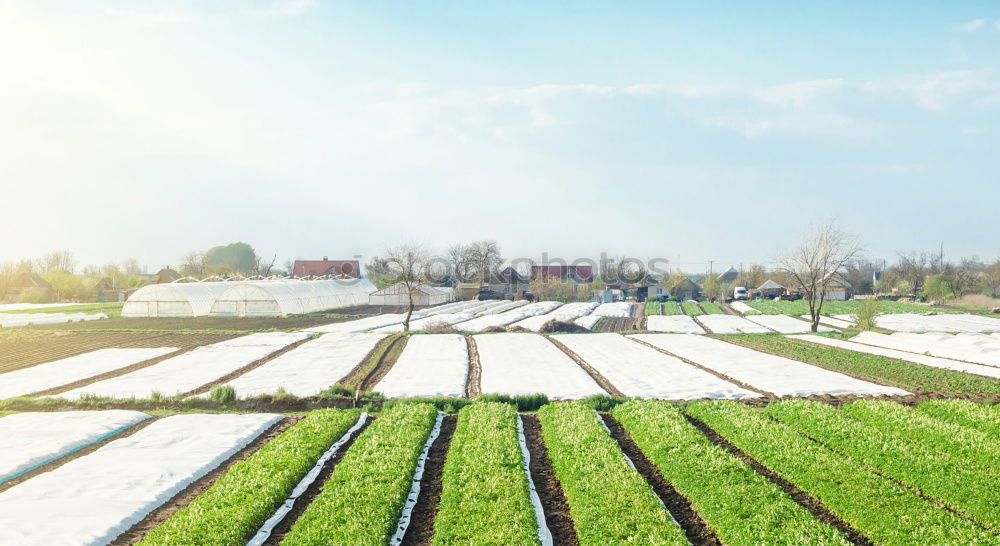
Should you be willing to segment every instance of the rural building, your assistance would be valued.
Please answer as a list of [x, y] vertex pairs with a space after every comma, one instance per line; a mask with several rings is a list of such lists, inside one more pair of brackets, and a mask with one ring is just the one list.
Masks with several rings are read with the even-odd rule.
[[330, 260], [325, 255], [322, 260], [295, 260], [291, 274], [294, 277], [317, 277], [329, 275], [333, 276], [336, 275], [353, 278], [360, 278], [360, 263], [356, 260]]
[[458, 283], [454, 289], [454, 298], [461, 300], [471, 300], [476, 299], [481, 286], [477, 283]]
[[695, 282], [690, 279], [685, 279], [670, 290], [670, 296], [676, 300], [694, 300], [701, 296], [700, 287]]
[[785, 295], [787, 293], [787, 289], [780, 284], [770, 279], [769, 279], [756, 289], [756, 291], [761, 297], [772, 298]]
[[175, 282], [183, 277], [180, 273], [168, 266], [161, 269], [155, 274], [149, 276], [142, 284], [142, 286], [153, 284], [162, 284]]
[[844, 301], [852, 297], [852, 292], [851, 285], [841, 277], [838, 276], [831, 279], [825, 292], [825, 299], [833, 301]]
[[[409, 289], [404, 283], [397, 283], [383, 289], [370, 293], [368, 301], [369, 305], [378, 306], [409, 306]], [[429, 285], [418, 285], [413, 294], [413, 303], [417, 306], [426, 306], [442, 304], [449, 301], [449, 294]]]
[[557, 279], [563, 282], [571, 282], [575, 284], [589, 283], [593, 281], [593, 266], [589, 265], [557, 265], [541, 266], [531, 265], [530, 281], [546, 279]]
[[517, 299], [523, 296], [524, 293], [530, 291], [530, 278], [523, 275], [511, 267], [507, 267], [496, 275], [496, 277], [489, 282], [487, 286], [489, 289]]
[[734, 267], [730, 266], [726, 271], [722, 273], [717, 277], [717, 281], [723, 284], [732, 284], [739, 278], [740, 274]]
[[52, 301], [55, 295], [50, 283], [37, 273], [31, 272], [23, 272], [16, 275], [6, 292], [6, 297], [11, 303], [26, 302], [32, 302], [43, 303]]

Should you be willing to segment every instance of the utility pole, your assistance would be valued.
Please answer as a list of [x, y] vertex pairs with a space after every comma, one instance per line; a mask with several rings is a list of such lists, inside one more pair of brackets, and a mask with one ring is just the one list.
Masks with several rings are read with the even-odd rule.
[[709, 275], [712, 276], [713, 274], [713, 260], [710, 260], [709, 262], [710, 266], [710, 270]]

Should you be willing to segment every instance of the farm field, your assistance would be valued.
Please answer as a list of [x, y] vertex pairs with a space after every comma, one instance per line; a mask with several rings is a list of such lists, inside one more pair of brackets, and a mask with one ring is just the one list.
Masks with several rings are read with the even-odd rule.
[[[763, 300], [750, 300], [745, 303], [763, 314], [776, 315], [801, 315], [809, 313], [808, 304], [805, 300], [787, 301]], [[921, 314], [930, 311], [949, 313], [950, 311], [920, 304], [885, 300], [878, 300], [876, 304], [879, 312], [888, 314], [907, 313]], [[856, 314], [861, 302], [859, 300], [835, 301], [824, 301], [822, 312], [829, 315], [842, 314]]]
[[[729, 400], [688, 403], [608, 399], [545, 404], [535, 413], [518, 413], [512, 404], [478, 401], [447, 417], [427, 403], [401, 403], [365, 418], [358, 410], [323, 409], [285, 417], [271, 414], [143, 416], [146, 422], [55, 463], [49, 463], [10, 488], [0, 485], [0, 541], [13, 544], [138, 543], [154, 545], [209, 544], [545, 544], [689, 543], [702, 544], [995, 544], [1000, 490], [991, 462], [1000, 452], [1000, 440], [989, 429], [996, 406], [956, 400], [927, 401], [915, 408], [887, 401], [856, 401], [840, 407], [803, 399], [751, 405]], [[67, 440], [75, 432], [53, 420], [50, 437]]]
[[74, 313], [97, 314], [103, 314], [109, 317], [116, 317], [120, 315], [124, 303], [114, 302], [107, 303], [52, 304], [0, 304], [0, 313], [7, 314], [59, 313], [63, 313], [70, 314]]
[[774, 331], [751, 321], [747, 318], [729, 315], [702, 315], [698, 317], [698, 321], [713, 333], [722, 334], [751, 333], [770, 333]]
[[[774, 331], [787, 334], [802, 333], [806, 333], [811, 331], [811, 324], [803, 320], [791, 316], [783, 315], [751, 315], [746, 317], [747, 320]], [[819, 324], [818, 332], [832, 332], [837, 331], [832, 328]]]
[[655, 315], [647, 317], [646, 322], [646, 330], [655, 332], [674, 333], [687, 333], [702, 334], [707, 332], [692, 317], [684, 315]]
[[689, 300], [680, 303], [683, 310], [684, 314], [691, 316], [698, 316], [706, 314], [699, 305], [698, 302]]
[[700, 305], [706, 314], [725, 314], [725, 311], [717, 303], [710, 301], [701, 301]]
[[547, 394], [551, 399], [579, 399], [590, 395], [607, 393], [576, 362], [543, 336], [534, 334], [501, 333], [477, 335], [473, 337], [477, 346], [481, 369], [481, 384], [479, 392], [528, 395], [540, 392]]

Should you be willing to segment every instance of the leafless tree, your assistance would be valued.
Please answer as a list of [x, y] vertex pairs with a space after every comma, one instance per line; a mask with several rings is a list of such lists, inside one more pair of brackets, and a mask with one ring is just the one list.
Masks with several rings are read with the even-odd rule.
[[406, 244], [388, 250], [384, 259], [386, 269], [387, 279], [393, 284], [399, 284], [401, 288], [407, 291], [408, 303], [406, 315], [403, 325], [403, 332], [409, 331], [410, 320], [414, 309], [414, 295], [419, 289], [421, 285], [426, 283], [427, 275], [427, 265], [429, 261], [429, 255], [423, 247], [413, 244]]
[[798, 283], [809, 308], [811, 320], [811, 331], [816, 332], [818, 328], [820, 315], [828, 287], [843, 271], [847, 264], [858, 257], [862, 249], [857, 237], [846, 234], [834, 222], [830, 221], [819, 225], [795, 248], [780, 260], [780, 268]]
[[64, 270], [69, 272], [73, 272], [75, 266], [75, 262], [72, 251], [67, 250], [51, 252], [36, 260], [36, 268], [38, 272], [42, 274], [57, 270]]
[[180, 273], [186, 276], [198, 278], [202, 278], [207, 276], [207, 271], [208, 267], [206, 263], [204, 253], [196, 251], [192, 251], [183, 256], [180, 267]]
[[457, 282], [469, 282], [472, 278], [471, 271], [473, 267], [470, 255], [470, 245], [456, 244], [447, 249], [444, 259], [447, 263], [450, 270], [450, 274], [455, 278]]
[[931, 266], [932, 260], [925, 252], [912, 252], [908, 253], [900, 253], [898, 261], [894, 268], [898, 276], [909, 283], [914, 290], [918, 290], [923, 284], [923, 280], [928, 273]]
[[996, 261], [987, 267], [984, 273], [984, 279], [989, 295], [995, 297], [1000, 296], [1000, 257]]
[[474, 273], [480, 288], [494, 278], [503, 262], [499, 244], [493, 240], [484, 240], [474, 242], [468, 245], [466, 254], [469, 262]]
[[959, 298], [970, 293], [974, 292], [981, 287], [981, 283], [984, 279], [983, 273], [987, 268], [976, 255], [968, 258], [963, 258], [959, 264], [954, 267], [952, 286], [955, 296]]
[[276, 261], [276, 256], [275, 254], [270, 262], [265, 262], [263, 258], [259, 256], [256, 256], [254, 266], [251, 272], [255, 275], [266, 277], [270, 276]]

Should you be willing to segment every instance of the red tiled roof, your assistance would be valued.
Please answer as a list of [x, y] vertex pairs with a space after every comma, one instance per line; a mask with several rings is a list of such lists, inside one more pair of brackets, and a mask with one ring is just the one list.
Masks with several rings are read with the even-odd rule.
[[576, 265], [578, 266], [564, 265], [536, 266], [531, 266], [531, 279], [534, 280], [540, 277], [556, 277], [562, 279], [566, 279], [570, 276], [576, 279], [586, 282], [591, 282], [593, 279], [593, 266], [587, 265]]
[[332, 260], [325, 259], [321, 260], [297, 260], [294, 262], [292, 275], [296, 277], [321, 276], [328, 274], [337, 274], [354, 278], [358, 278], [360, 273], [360, 263], [356, 260]]

